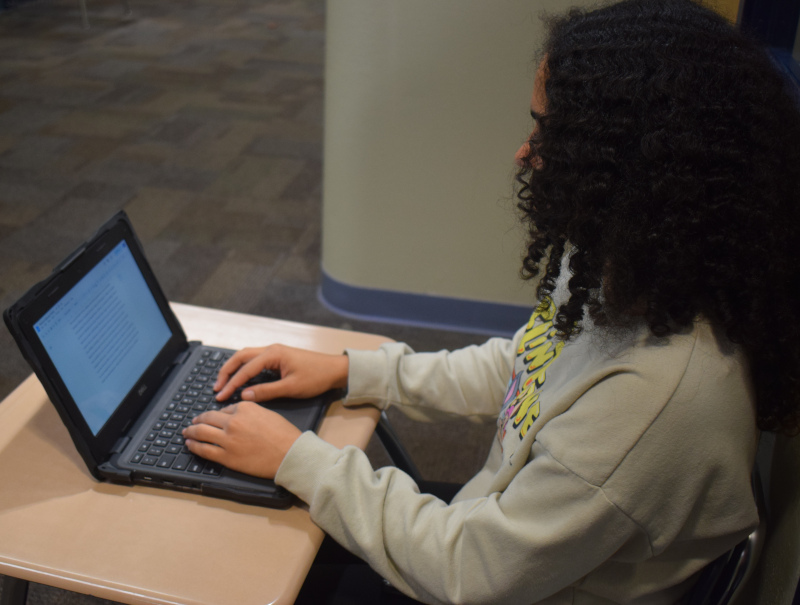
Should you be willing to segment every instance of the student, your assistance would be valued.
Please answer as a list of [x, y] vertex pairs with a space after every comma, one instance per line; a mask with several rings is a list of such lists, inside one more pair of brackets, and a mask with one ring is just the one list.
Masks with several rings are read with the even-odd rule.
[[271, 477], [308, 503], [312, 519], [336, 541], [362, 559], [400, 591], [426, 603], [674, 603], [691, 588], [700, 569], [748, 535], [758, 522], [750, 480], [759, 429], [796, 432], [800, 352], [799, 281], [800, 115], [764, 52], [715, 14], [688, 0], [630, 0], [588, 12], [577, 10], [551, 21], [531, 100], [534, 123], [530, 140], [517, 152], [520, 210], [530, 233], [522, 273], [541, 276], [530, 321], [511, 340], [499, 338], [455, 352], [416, 354], [400, 343], [333, 357], [279, 346], [239, 351], [222, 369], [217, 386], [220, 400], [264, 368], [281, 370], [281, 380], [255, 387], [243, 395], [254, 402], [280, 396], [306, 397], [338, 386], [348, 388], [346, 404], [372, 403], [496, 418], [498, 431], [484, 468], [449, 503], [419, 492], [410, 478], [395, 468], [373, 471], [365, 455], [352, 447], [339, 450], [249, 401], [199, 416], [185, 432], [191, 451], [245, 473]]

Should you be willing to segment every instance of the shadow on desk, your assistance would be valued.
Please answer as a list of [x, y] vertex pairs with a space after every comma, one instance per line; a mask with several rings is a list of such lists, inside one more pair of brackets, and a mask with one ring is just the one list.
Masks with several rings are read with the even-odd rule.
[[[11, 463], [0, 465], [0, 485], [15, 487], [0, 490], [0, 511], [5, 512], [21, 507], [34, 506], [43, 501], [73, 496], [84, 491], [94, 481], [75, 448], [66, 429], [55, 410], [49, 403], [39, 409], [24, 428], [3, 448], [2, 457]], [[19, 467], [24, 464], [24, 473]]]

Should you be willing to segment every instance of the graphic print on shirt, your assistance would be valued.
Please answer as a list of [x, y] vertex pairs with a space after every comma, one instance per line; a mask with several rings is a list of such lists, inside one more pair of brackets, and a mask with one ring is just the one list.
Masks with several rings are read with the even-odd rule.
[[509, 422], [517, 432], [521, 441], [540, 413], [540, 394], [546, 378], [546, 369], [559, 355], [564, 345], [563, 341], [557, 340], [556, 336], [557, 332], [552, 321], [556, 311], [554, 303], [549, 298], [533, 312], [519, 346], [514, 370], [504, 402], [502, 411], [498, 420], [498, 434], [501, 444], [509, 428]]

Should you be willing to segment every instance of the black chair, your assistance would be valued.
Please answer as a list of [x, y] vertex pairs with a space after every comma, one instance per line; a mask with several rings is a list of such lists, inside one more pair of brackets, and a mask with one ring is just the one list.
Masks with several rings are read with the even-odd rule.
[[407, 474], [419, 485], [423, 480], [421, 473], [404, 447], [392, 426], [385, 411], [382, 411], [375, 432], [379, 440], [385, 449], [393, 465]]
[[800, 437], [789, 437], [764, 433], [762, 440], [767, 446], [769, 455], [763, 457], [769, 463], [762, 465], [767, 526], [762, 551], [749, 577], [744, 580], [731, 603], [735, 605], [800, 605], [798, 586], [800, 573]]
[[767, 521], [767, 514], [759, 469], [755, 468], [753, 475], [753, 489], [759, 512], [759, 526], [745, 539], [711, 563], [702, 571], [698, 580], [690, 592], [681, 603], [685, 605], [729, 605], [736, 602], [747, 580], [753, 573], [765, 540]]

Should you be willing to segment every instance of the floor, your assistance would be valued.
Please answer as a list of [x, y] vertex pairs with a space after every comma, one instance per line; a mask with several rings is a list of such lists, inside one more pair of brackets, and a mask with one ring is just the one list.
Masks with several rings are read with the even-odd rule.
[[[451, 349], [485, 341], [484, 336], [351, 320], [332, 313], [319, 301], [325, 0], [131, 0], [132, 13], [126, 16], [121, 0], [88, 0], [90, 29], [83, 29], [76, 0], [0, 0], [0, 67], [0, 305], [4, 310], [115, 211], [128, 211], [169, 300], [386, 335], [420, 350]], [[421, 426], [393, 413], [391, 418], [427, 479], [465, 481], [484, 460], [494, 428], [458, 421]], [[5, 330], [0, 330], [0, 398], [5, 397], [30, 371]], [[28, 603], [84, 604], [100, 600], [34, 584]], [[387, 463], [379, 445], [373, 441], [367, 451], [376, 466]]]

